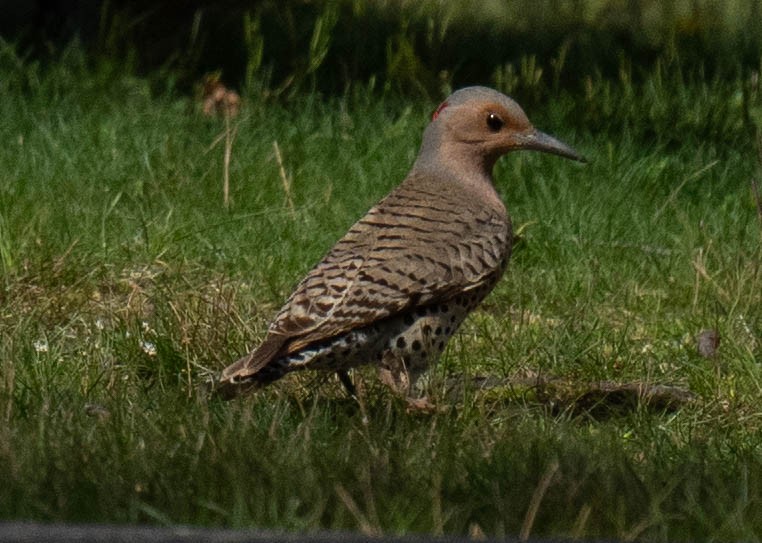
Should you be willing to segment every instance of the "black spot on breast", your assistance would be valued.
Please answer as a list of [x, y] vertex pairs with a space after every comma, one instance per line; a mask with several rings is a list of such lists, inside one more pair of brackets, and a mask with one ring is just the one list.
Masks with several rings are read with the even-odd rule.
[[446, 341], [442, 340], [437, 343], [437, 348], [439, 352], [442, 352], [444, 350], [445, 342]]
[[422, 331], [423, 335], [427, 335], [427, 336], [431, 334], [431, 326], [427, 325], [424, 325], [422, 329]]
[[435, 333], [436, 336], [440, 336], [442, 333], [442, 328], [441, 326], [436, 328]]
[[406, 346], [406, 342], [404, 337], [398, 337], [396, 343], [397, 348], [402, 349], [404, 349]]
[[445, 328], [445, 335], [449, 336], [450, 335], [452, 331], [451, 326], [450, 328], [449, 326]]
[[422, 346], [420, 341], [418, 340], [414, 340], [412, 344], [412, 349], [415, 351], [420, 351]]

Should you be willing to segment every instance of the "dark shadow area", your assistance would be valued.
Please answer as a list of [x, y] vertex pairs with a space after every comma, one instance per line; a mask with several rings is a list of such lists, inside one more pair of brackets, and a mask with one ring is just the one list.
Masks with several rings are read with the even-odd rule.
[[439, 95], [443, 87], [488, 82], [496, 76], [506, 84], [520, 83], [514, 92], [524, 104], [536, 98], [537, 86], [527, 83], [539, 78], [551, 89], [584, 83], [585, 78], [595, 74], [616, 79], [626, 70], [636, 80], [661, 57], [680, 57], [680, 69], [719, 78], [758, 68], [762, 41], [762, 3], [747, 1], [727, 3], [695, 2], [677, 8], [673, 3], [627, 2], [624, 10], [619, 2], [514, 2], [503, 5], [486, 2], [481, 10], [468, 9], [468, 3], [452, 2], [444, 6], [404, 2], [390, 4], [349, 0], [224, 2], [211, 4], [197, 1], [183, 3], [115, 0], [110, 2], [49, 0], [43, 1], [1, 0], [0, 37], [16, 45], [22, 56], [44, 61], [78, 39], [92, 59], [111, 62], [143, 75], [159, 72], [177, 79], [179, 87], [188, 90], [207, 72], [221, 71], [225, 80], [237, 88], [263, 83], [274, 89], [305, 89], [341, 94], [351, 83], [372, 83], [409, 93]]

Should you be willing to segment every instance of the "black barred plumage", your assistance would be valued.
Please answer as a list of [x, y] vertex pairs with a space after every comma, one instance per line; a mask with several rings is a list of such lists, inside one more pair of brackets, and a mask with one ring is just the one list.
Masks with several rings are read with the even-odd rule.
[[[408, 385], [439, 356], [447, 342], [471, 310], [493, 289], [507, 265], [511, 247], [511, 227], [507, 212], [492, 183], [492, 168], [498, 157], [514, 149], [533, 149], [581, 160], [568, 146], [534, 129], [519, 106], [509, 98], [491, 89], [472, 87], [455, 92], [439, 109], [424, 133], [420, 154], [406, 180], [355, 223], [298, 285], [271, 324], [262, 345], [223, 371], [217, 390], [226, 397], [269, 383], [289, 372], [308, 368], [341, 371], [361, 364], [375, 363], [388, 372], [402, 368]], [[499, 128], [493, 119], [496, 115], [501, 119]]]

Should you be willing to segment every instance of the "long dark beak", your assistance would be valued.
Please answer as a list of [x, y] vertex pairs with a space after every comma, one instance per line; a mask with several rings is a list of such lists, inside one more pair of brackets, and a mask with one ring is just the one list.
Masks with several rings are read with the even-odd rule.
[[553, 137], [542, 132], [535, 130], [534, 131], [521, 135], [519, 143], [516, 148], [544, 152], [585, 163], [588, 161], [585, 158], [569, 146]]

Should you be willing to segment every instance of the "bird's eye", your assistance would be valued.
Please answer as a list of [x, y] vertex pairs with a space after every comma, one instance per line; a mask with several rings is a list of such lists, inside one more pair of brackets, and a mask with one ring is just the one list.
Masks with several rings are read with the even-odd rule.
[[487, 117], [487, 124], [490, 129], [494, 132], [498, 132], [503, 127], [504, 123], [500, 117], [494, 113], [490, 113]]

